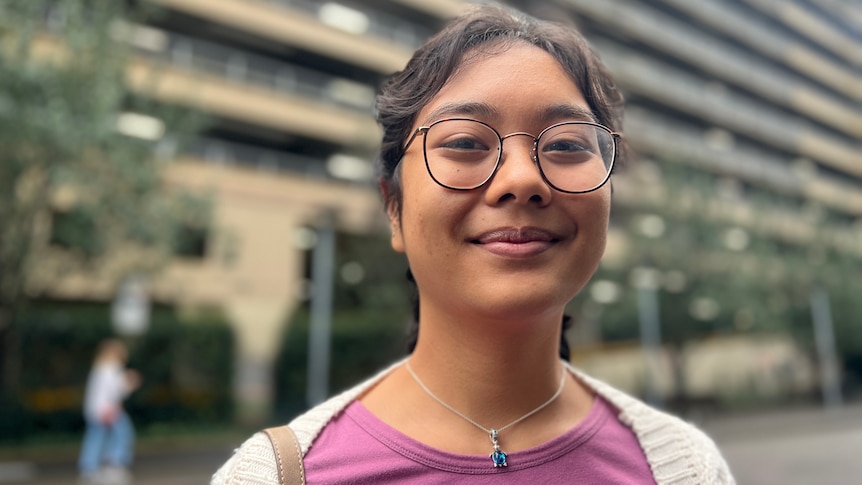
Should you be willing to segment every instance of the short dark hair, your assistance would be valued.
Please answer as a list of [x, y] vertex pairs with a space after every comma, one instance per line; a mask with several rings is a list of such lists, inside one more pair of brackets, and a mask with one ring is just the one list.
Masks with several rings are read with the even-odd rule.
[[516, 10], [494, 5], [479, 5], [454, 20], [417, 50], [402, 71], [395, 74], [383, 85], [376, 102], [377, 118], [384, 132], [377, 162], [379, 181], [384, 192], [386, 208], [400, 215], [401, 191], [397, 168], [404, 154], [403, 147], [418, 114], [431, 100], [454, 74], [472, 51], [478, 47], [500, 44], [504, 47], [521, 41], [542, 49], [555, 58], [585, 97], [597, 122], [617, 132], [622, 129], [623, 99], [607, 69], [585, 39], [573, 26], [539, 20]]

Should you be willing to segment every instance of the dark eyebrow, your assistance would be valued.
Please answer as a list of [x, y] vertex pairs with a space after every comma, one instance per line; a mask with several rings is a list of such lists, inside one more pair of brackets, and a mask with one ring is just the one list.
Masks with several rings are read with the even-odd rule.
[[[487, 120], [498, 118], [500, 114], [499, 110], [488, 104], [476, 102], [466, 102], [462, 103], [447, 103], [431, 112], [423, 121], [423, 126], [441, 119], [454, 116], [469, 116]], [[547, 121], [559, 121], [568, 120], [598, 122], [590, 110], [580, 106], [569, 104], [556, 104], [539, 110], [540, 118]]]
[[552, 120], [564, 120], [587, 121], [597, 123], [597, 119], [589, 109], [580, 106], [567, 104], [557, 104], [543, 110], [541, 115], [549, 121]]
[[481, 119], [493, 119], [499, 117], [499, 111], [492, 106], [485, 103], [471, 102], [463, 103], [449, 103], [439, 107], [433, 111], [423, 120], [423, 124], [426, 125], [443, 118], [462, 115], [479, 117]]

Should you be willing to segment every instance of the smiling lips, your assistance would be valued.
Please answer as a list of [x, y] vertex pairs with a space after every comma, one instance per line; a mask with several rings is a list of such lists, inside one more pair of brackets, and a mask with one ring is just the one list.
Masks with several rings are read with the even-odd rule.
[[524, 228], [501, 228], [486, 232], [470, 241], [491, 253], [500, 256], [518, 258], [522, 258], [534, 256], [545, 251], [561, 239], [558, 235], [544, 229], [529, 227]]

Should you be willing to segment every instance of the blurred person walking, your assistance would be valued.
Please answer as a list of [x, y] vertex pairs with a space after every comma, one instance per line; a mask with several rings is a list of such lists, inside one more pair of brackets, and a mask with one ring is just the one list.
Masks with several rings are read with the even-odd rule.
[[140, 386], [140, 376], [136, 371], [126, 369], [128, 357], [128, 349], [122, 341], [113, 338], [104, 340], [100, 343], [87, 382], [84, 404], [84, 415], [86, 423], [86, 429], [78, 464], [81, 484], [125, 485], [131, 482], [130, 466], [133, 458], [134, 432], [133, 424], [124, 409], [122, 403], [129, 394]]

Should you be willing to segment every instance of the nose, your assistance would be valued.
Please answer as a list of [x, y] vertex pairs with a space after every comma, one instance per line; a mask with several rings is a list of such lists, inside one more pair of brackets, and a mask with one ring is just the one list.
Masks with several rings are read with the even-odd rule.
[[499, 168], [489, 182], [485, 195], [487, 202], [492, 205], [496, 205], [506, 202], [513, 202], [517, 204], [535, 204], [539, 206], [544, 206], [550, 203], [553, 190], [544, 180], [534, 159], [533, 154], [535, 137], [528, 133], [518, 132], [503, 136], [503, 146]]

